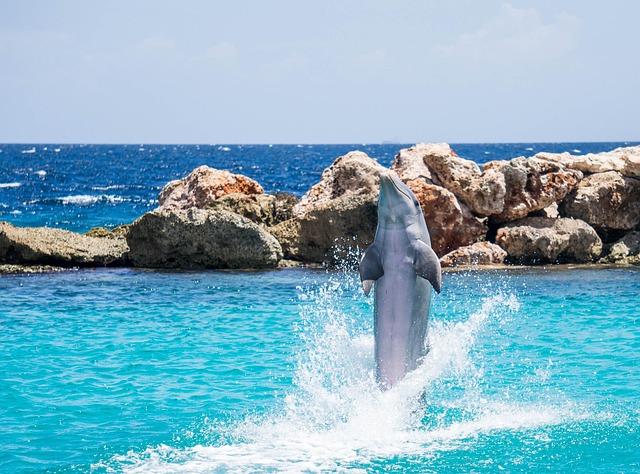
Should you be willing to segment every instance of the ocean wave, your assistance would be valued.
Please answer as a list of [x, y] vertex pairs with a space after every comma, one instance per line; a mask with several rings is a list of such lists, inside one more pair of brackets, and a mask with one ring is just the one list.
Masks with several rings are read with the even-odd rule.
[[90, 206], [99, 203], [118, 203], [130, 201], [122, 196], [108, 195], [101, 195], [97, 196], [93, 195], [71, 195], [64, 197], [58, 198], [58, 201], [65, 205]]
[[94, 186], [90, 189], [100, 191], [105, 191], [121, 189], [125, 189], [127, 187], [124, 185], [110, 185], [106, 186]]
[[8, 183], [0, 183], [0, 188], [13, 188], [20, 187], [21, 185], [21, 183], [17, 182], [12, 182]]

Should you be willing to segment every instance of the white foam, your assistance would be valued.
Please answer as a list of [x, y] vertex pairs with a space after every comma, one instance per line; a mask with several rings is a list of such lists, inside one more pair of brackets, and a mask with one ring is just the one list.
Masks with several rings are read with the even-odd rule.
[[41, 177], [45, 177], [47, 174], [47, 172], [43, 170], [39, 170], [34, 173], [35, 174]]
[[36, 148], [35, 147], [30, 149], [21, 151], [22, 154], [32, 154], [37, 152]]
[[0, 183], [0, 188], [13, 188], [20, 187], [21, 185], [21, 183], [17, 182], [12, 182], [8, 183]]
[[67, 205], [90, 206], [99, 202], [114, 203], [123, 202], [126, 200], [120, 196], [110, 195], [101, 195], [97, 196], [93, 195], [69, 195], [71, 196], [62, 197], [58, 199], [62, 204]]
[[450, 323], [435, 321], [430, 331], [429, 341], [431, 350], [420, 366], [396, 386], [384, 393], [380, 390], [374, 376], [372, 328], [354, 323], [352, 305], [362, 303], [344, 297], [357, 282], [333, 282], [312, 291], [303, 290], [300, 296], [302, 350], [297, 358], [294, 386], [279, 410], [265, 415], [247, 419], [228, 426], [217, 422], [207, 422], [204, 429], [219, 434], [218, 438], [232, 441], [181, 448], [164, 445], [112, 458], [105, 467], [132, 473], [159, 472], [226, 472], [233, 473], [256, 472], [365, 472], [370, 461], [415, 455], [425, 458], [458, 448], [463, 441], [476, 439], [478, 435], [504, 430], [525, 430], [562, 423], [577, 416], [573, 407], [554, 407], [542, 402], [523, 403], [479, 398], [472, 387], [451, 403], [471, 414], [455, 421], [435, 420], [426, 427], [424, 419], [426, 409], [422, 396], [444, 379], [455, 377], [482, 378], [471, 354], [476, 339], [492, 323], [511, 317], [518, 309], [518, 300], [509, 294], [486, 297], [481, 308], [462, 322]]

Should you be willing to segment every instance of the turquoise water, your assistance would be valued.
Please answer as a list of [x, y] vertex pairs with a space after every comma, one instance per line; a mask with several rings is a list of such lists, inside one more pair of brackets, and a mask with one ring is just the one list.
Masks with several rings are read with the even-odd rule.
[[0, 289], [0, 472], [501, 472], [640, 472], [640, 268], [520, 270], [445, 273], [442, 294], [434, 296], [429, 341], [432, 349], [420, 367], [395, 388], [385, 393], [378, 391], [373, 374], [372, 299], [363, 296], [354, 272], [296, 269], [261, 272], [156, 272], [126, 269], [103, 269], [44, 275], [2, 276]]

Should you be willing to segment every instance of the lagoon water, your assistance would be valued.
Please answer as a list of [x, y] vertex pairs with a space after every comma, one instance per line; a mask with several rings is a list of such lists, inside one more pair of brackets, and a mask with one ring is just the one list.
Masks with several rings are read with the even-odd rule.
[[[253, 272], [170, 272], [127, 269], [74, 270], [55, 274], [0, 276], [0, 472], [161, 472], [367, 472], [640, 472], [640, 268], [551, 268], [445, 273], [442, 293], [433, 297], [429, 337], [431, 351], [420, 367], [395, 388], [382, 393], [373, 376], [372, 298], [363, 296], [356, 273], [349, 269], [356, 255], [341, 268], [329, 270], [293, 269]], [[316, 147], [259, 147], [260, 152], [272, 150], [274, 157], [245, 152], [248, 147], [211, 147], [194, 159], [171, 154], [168, 147], [66, 146], [40, 146], [0, 145], [0, 218], [21, 225], [52, 225], [83, 231], [97, 224], [125, 224], [155, 205], [154, 199], [161, 185], [203, 163], [246, 173], [261, 182], [269, 192], [286, 191], [301, 194], [333, 159], [354, 146]], [[481, 162], [487, 150], [495, 159], [500, 148], [509, 148], [506, 158], [537, 151], [564, 151], [535, 145], [468, 145], [474, 153], [457, 153]], [[364, 150], [388, 165], [399, 146], [385, 145]], [[607, 144], [570, 144], [568, 150], [599, 151], [615, 147]]]

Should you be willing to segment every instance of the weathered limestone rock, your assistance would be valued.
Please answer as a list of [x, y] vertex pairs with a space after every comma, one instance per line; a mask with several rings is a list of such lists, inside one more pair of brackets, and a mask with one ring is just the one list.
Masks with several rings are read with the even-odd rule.
[[130, 224], [126, 224], [115, 227], [111, 230], [104, 227], [98, 227], [90, 229], [85, 235], [92, 237], [102, 238], [119, 239], [126, 239], [126, 235], [130, 227]]
[[556, 218], [560, 217], [557, 203], [554, 203], [549, 206], [543, 209], [537, 210], [532, 212], [527, 216], [532, 217], [537, 217]]
[[262, 194], [264, 191], [261, 185], [252, 179], [239, 174], [233, 174], [227, 171], [214, 169], [204, 165], [193, 170], [187, 177], [169, 182], [161, 191], [159, 195], [159, 209], [166, 210], [188, 209], [193, 207], [202, 208], [207, 204], [227, 194], [233, 193], [252, 194]]
[[427, 155], [431, 155], [444, 156], [452, 154], [456, 156], [455, 154], [447, 144], [435, 144], [419, 143], [409, 148], [400, 150], [395, 157], [390, 169], [396, 172], [400, 179], [404, 181], [419, 179], [423, 180], [429, 184], [433, 184], [433, 178], [431, 172], [423, 159]]
[[497, 223], [509, 222], [526, 216], [533, 211], [543, 209], [561, 200], [578, 185], [583, 176], [581, 172], [576, 170], [565, 169], [562, 165], [534, 158], [524, 158], [520, 157], [507, 161], [495, 161], [487, 163], [483, 166], [483, 175], [493, 170], [503, 175], [506, 191], [504, 197], [503, 210], [499, 213], [492, 215], [491, 220]]
[[498, 265], [503, 264], [507, 256], [507, 252], [497, 245], [489, 242], [477, 242], [472, 245], [459, 248], [443, 256], [440, 261], [443, 267], [469, 266], [486, 265]]
[[616, 170], [603, 173], [597, 173], [589, 176], [582, 180], [577, 188], [561, 203], [560, 210], [561, 214], [565, 216], [583, 220], [598, 229], [606, 229], [631, 230], [640, 225], [640, 180], [623, 176]]
[[579, 170], [585, 173], [602, 173], [610, 171], [617, 171], [623, 176], [640, 178], [640, 146], [620, 148], [611, 151], [596, 154], [578, 155], [572, 155], [568, 153], [562, 153], [558, 154], [550, 153], [538, 153], [534, 157], [562, 164], [567, 168]]
[[147, 213], [134, 222], [127, 236], [127, 241], [130, 248], [130, 258], [134, 266], [153, 268], [181, 268], [185, 269], [208, 268], [268, 268], [277, 266], [278, 262], [282, 257], [282, 251], [280, 245], [274, 237], [256, 224], [237, 214], [225, 211], [215, 211], [192, 208], [187, 210], [166, 211], [158, 210]]
[[629, 233], [611, 246], [606, 256], [601, 259], [599, 263], [632, 264], [640, 264], [640, 231], [634, 231]]
[[508, 260], [515, 263], [531, 264], [552, 263], [584, 263], [591, 262], [600, 256], [602, 249], [602, 242], [593, 228], [583, 221], [563, 218], [553, 219], [538, 217], [529, 217], [508, 224], [498, 230], [495, 242], [508, 252]]
[[372, 243], [377, 221], [377, 199], [379, 191], [379, 173], [386, 169], [362, 152], [355, 151], [336, 159], [334, 163], [323, 172], [321, 181], [309, 189], [298, 204], [293, 207], [293, 218], [268, 229], [281, 243], [286, 258], [307, 262], [329, 262], [334, 263], [342, 259], [354, 247], [364, 248]]
[[322, 262], [336, 263], [345, 258], [350, 251], [356, 247], [362, 249], [370, 245], [373, 241], [377, 224], [377, 196], [373, 194], [343, 196], [313, 207], [306, 214], [290, 219], [268, 229], [275, 236], [282, 246], [285, 258], [306, 262], [324, 263]]
[[300, 199], [290, 194], [283, 193], [279, 193], [275, 195], [263, 194], [254, 194], [250, 195], [237, 193], [232, 193], [221, 197], [205, 205], [204, 209], [219, 210], [224, 210], [237, 213], [249, 219], [253, 222], [267, 226], [272, 226], [289, 219], [293, 217], [292, 208]]
[[502, 212], [505, 192], [504, 179], [501, 174], [490, 171], [484, 175], [475, 162], [458, 157], [449, 147], [440, 145], [434, 152], [428, 153], [423, 156], [424, 163], [429, 167], [435, 177], [435, 183], [441, 185], [453, 193], [476, 213], [480, 215], [486, 216]]
[[333, 200], [343, 197], [347, 199], [354, 196], [373, 195], [376, 200], [379, 189], [379, 173], [386, 169], [362, 152], [354, 151], [335, 160], [322, 174], [320, 182], [310, 188], [297, 205], [293, 209], [293, 214], [298, 217], [303, 216], [313, 209], [320, 209]]
[[6, 222], [0, 222], [0, 263], [33, 265], [74, 266], [118, 266], [126, 264], [128, 257], [128, 247], [124, 239], [108, 239], [92, 237], [60, 229], [44, 227], [30, 228], [20, 228]]
[[469, 245], [481, 239], [486, 235], [488, 228], [479, 220], [473, 216], [466, 206], [458, 201], [453, 193], [442, 187], [427, 183], [420, 179], [406, 181], [420, 203], [431, 238], [431, 245], [436, 255], [441, 256], [459, 247]]

